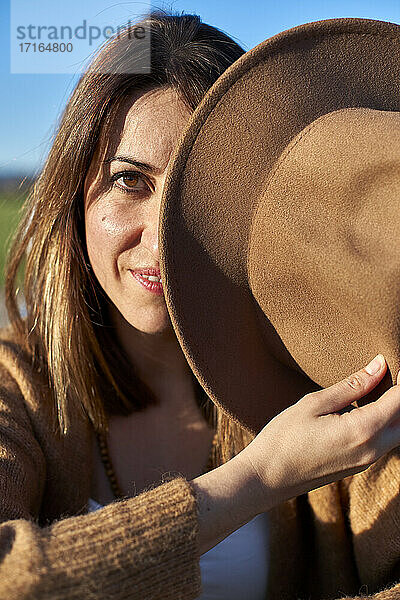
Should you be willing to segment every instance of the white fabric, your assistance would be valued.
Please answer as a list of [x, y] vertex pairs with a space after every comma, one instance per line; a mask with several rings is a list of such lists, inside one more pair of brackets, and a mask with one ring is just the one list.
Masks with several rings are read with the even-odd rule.
[[94, 499], [90, 498], [88, 502], [88, 512], [93, 512], [104, 507], [104, 506], [100, 504], [96, 501]]
[[[265, 600], [267, 585], [269, 557], [269, 546], [268, 515], [264, 513], [257, 516], [223, 540], [218, 544], [200, 557], [202, 592], [197, 600], [242, 600], [247, 597], [253, 600]], [[103, 507], [93, 499], [89, 499], [88, 508], [89, 513]]]
[[257, 516], [249, 522], [231, 534], [214, 547], [200, 557], [200, 564], [202, 584], [202, 593], [198, 600], [242, 600], [246, 598], [253, 600], [265, 600], [266, 594], [268, 574], [269, 554], [268, 515], [264, 513]]

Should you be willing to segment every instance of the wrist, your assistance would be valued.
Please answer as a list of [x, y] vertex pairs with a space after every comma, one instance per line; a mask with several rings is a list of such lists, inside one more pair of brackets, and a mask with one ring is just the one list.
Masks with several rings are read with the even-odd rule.
[[261, 445], [257, 437], [234, 458], [241, 462], [243, 471], [246, 473], [247, 485], [252, 497], [253, 504], [258, 514], [265, 512], [278, 505], [287, 499], [284, 492], [285, 488], [282, 469], [276, 469], [277, 464], [277, 460], [270, 451], [273, 446], [265, 443], [265, 439]]
[[260, 485], [254, 480], [252, 470], [248, 468], [247, 462], [238, 455], [212, 471], [198, 477], [191, 482], [197, 501], [199, 528], [199, 537], [200, 555], [207, 551], [233, 532], [248, 522], [263, 510], [263, 504], [260, 500], [260, 492], [255, 493], [255, 485]]

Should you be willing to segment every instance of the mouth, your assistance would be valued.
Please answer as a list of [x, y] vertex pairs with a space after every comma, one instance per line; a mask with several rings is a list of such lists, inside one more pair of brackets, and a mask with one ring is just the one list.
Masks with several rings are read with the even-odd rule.
[[161, 278], [158, 276], [142, 274], [140, 274], [141, 276], [142, 277], [149, 280], [150, 281], [157, 282], [161, 283]]
[[132, 275], [138, 283], [142, 285], [147, 291], [153, 293], [157, 295], [163, 295], [163, 287], [159, 270], [154, 268], [150, 268], [146, 269], [129, 270]]

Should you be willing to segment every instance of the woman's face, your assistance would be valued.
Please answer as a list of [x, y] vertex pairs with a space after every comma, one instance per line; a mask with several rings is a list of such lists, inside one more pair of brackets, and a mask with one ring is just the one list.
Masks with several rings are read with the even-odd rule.
[[159, 333], [171, 326], [160, 281], [158, 235], [160, 202], [167, 169], [170, 159], [190, 113], [171, 88], [164, 88], [143, 93], [125, 102], [106, 140], [106, 149], [96, 151], [86, 179], [84, 195], [86, 241], [89, 258], [94, 273], [103, 289], [113, 304], [128, 323], [144, 333]]

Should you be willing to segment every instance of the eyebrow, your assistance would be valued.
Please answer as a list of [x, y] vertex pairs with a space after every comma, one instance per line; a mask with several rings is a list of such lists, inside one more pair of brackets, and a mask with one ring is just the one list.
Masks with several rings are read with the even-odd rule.
[[108, 164], [114, 161], [126, 162], [140, 169], [149, 174], [158, 175], [162, 174], [163, 170], [147, 163], [144, 163], [136, 160], [132, 157], [126, 156], [114, 156], [103, 160], [104, 164]]

